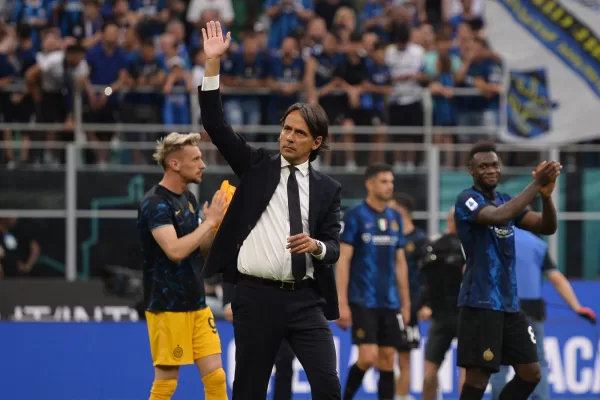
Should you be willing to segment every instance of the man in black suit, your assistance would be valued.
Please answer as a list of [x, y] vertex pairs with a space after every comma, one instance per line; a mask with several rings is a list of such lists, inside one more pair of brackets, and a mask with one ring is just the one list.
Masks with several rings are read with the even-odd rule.
[[339, 316], [333, 265], [339, 258], [339, 248], [341, 185], [330, 177], [313, 169], [310, 164], [327, 144], [329, 122], [321, 106], [305, 104], [293, 104], [284, 115], [280, 137], [280, 154], [270, 156], [265, 149], [250, 147], [241, 136], [235, 133], [225, 120], [219, 89], [220, 58], [229, 48], [230, 34], [223, 38], [220, 24], [212, 21], [203, 29], [204, 49], [207, 58], [205, 74], [199, 93], [203, 126], [240, 181], [206, 260], [203, 273], [206, 278], [222, 272], [224, 281], [236, 285], [232, 306], [236, 354], [236, 368], [233, 389], [233, 399], [264, 399], [275, 358], [283, 339], [287, 340], [306, 371], [314, 400], [341, 399], [341, 390], [336, 368], [336, 353], [328, 320], [336, 320]]

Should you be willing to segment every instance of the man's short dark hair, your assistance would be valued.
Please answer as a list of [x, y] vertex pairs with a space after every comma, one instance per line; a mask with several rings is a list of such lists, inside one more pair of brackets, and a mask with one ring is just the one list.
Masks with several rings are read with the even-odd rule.
[[415, 200], [413, 197], [406, 193], [398, 193], [394, 195], [393, 199], [396, 203], [402, 207], [411, 215], [415, 208]]
[[322, 137], [321, 145], [310, 153], [309, 161], [314, 161], [322, 150], [326, 150], [329, 148], [328, 135], [328, 130], [329, 126], [327, 114], [321, 106], [317, 104], [303, 103], [295, 103], [289, 107], [281, 119], [282, 126], [288, 115], [294, 111], [298, 111], [305, 122], [313, 139], [315, 139], [320, 136]]
[[387, 164], [381, 163], [377, 163], [379, 164], [372, 164], [368, 166], [367, 167], [365, 171], [365, 180], [368, 180], [376, 176], [381, 173], [388, 172], [393, 172], [393, 170], [391, 166]]
[[474, 144], [471, 149], [469, 153], [469, 163], [477, 153], [482, 153], [492, 152], [496, 153], [497, 152], [497, 148], [495, 143], [491, 141], [479, 141]]

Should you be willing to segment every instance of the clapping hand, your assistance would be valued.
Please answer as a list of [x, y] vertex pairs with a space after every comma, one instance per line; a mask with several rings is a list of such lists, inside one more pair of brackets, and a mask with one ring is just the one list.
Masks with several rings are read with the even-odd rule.
[[211, 59], [220, 57], [227, 52], [231, 41], [231, 35], [229, 31], [224, 39], [221, 26], [219, 22], [210, 21], [206, 24], [206, 28], [202, 28], [203, 44], [204, 52], [208, 60]]
[[555, 187], [556, 180], [560, 174], [562, 167], [557, 161], [544, 161], [539, 164], [535, 171], [532, 172], [532, 176], [535, 181], [541, 186], [540, 192], [543, 196], [548, 197], [551, 195]]
[[205, 204], [203, 210], [205, 217], [206, 222], [212, 223], [215, 225], [219, 224], [223, 218], [227, 209], [229, 202], [227, 199], [227, 192], [222, 190], [218, 190], [213, 197], [210, 207], [207, 201]]

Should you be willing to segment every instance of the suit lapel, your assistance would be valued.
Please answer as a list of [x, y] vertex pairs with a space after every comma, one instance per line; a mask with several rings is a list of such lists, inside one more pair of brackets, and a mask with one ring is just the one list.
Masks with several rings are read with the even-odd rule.
[[264, 194], [263, 203], [264, 205], [262, 209], [264, 210], [268, 204], [272, 197], [278, 185], [280, 180], [281, 168], [281, 162], [280, 153], [275, 155], [271, 156], [267, 173], [266, 180], [266, 186]]
[[309, 164], [309, 229], [311, 237], [314, 235], [316, 226], [316, 221], [318, 214], [320, 210], [320, 178], [317, 173], [313, 170], [312, 165]]

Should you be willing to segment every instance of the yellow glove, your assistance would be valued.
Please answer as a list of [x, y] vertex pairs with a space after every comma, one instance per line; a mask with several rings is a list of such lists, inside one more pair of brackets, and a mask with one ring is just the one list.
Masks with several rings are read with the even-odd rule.
[[[220, 190], [225, 191], [227, 195], [227, 202], [229, 205], [231, 201], [235, 192], [236, 188], [235, 186], [230, 185], [228, 180], [224, 180], [221, 185]], [[216, 234], [220, 226], [221, 222], [219, 222], [219, 223], [214, 229], [214, 233]]]

